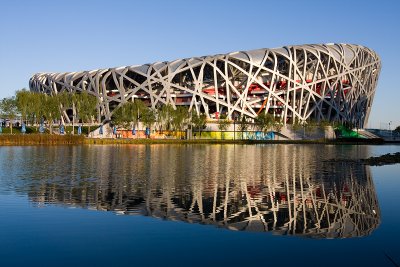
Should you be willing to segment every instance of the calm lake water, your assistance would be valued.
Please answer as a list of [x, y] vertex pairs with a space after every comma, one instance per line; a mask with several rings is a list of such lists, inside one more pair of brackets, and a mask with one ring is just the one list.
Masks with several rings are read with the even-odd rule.
[[[345, 159], [358, 159], [400, 151], [400, 146], [390, 145], [381, 146], [285, 145], [126, 145], [122, 146], [60, 146], [0, 147], [0, 266], [273, 266], [395, 266], [400, 263], [400, 192], [400, 164], [377, 167], [371, 167]], [[336, 163], [330, 159], [344, 159]]]

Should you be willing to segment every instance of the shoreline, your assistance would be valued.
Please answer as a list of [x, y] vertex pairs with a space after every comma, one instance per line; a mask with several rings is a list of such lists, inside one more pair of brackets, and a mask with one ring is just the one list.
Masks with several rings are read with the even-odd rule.
[[395, 144], [392, 142], [386, 142], [381, 139], [334, 139], [294, 140], [231, 140], [209, 139], [138, 139], [126, 139], [122, 138], [118, 139], [110, 138], [89, 138], [82, 135], [59, 135], [37, 134], [0, 134], [0, 145], [5, 146], [43, 145], [114, 145], [141, 145], [164, 144], [197, 145], [195, 144], [235, 144], [242, 145], [265, 144], [315, 144], [338, 145], [374, 145]]

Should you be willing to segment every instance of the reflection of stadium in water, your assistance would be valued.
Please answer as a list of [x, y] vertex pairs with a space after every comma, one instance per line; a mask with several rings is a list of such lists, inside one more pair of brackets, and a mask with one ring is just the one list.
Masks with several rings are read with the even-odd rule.
[[[105, 151], [99, 153], [86, 150], [71, 152], [82, 154], [85, 166], [95, 166], [94, 170], [83, 171], [77, 161], [71, 162], [72, 176], [61, 178], [55, 175], [40, 179], [40, 183], [31, 188], [29, 194], [32, 200], [37, 203], [57, 203], [101, 210], [113, 210], [120, 214], [137, 214], [193, 223], [210, 224], [234, 230], [259, 231], [268, 231], [278, 234], [297, 235], [320, 238], [333, 238], [362, 236], [370, 234], [380, 224], [380, 211], [369, 167], [352, 161], [346, 162], [324, 162], [321, 157], [331, 157], [336, 154], [319, 155], [318, 147], [276, 145], [267, 147], [245, 146], [177, 147], [159, 146], [139, 146], [126, 148], [104, 147]], [[127, 154], [136, 155], [128, 159], [122, 156]]]

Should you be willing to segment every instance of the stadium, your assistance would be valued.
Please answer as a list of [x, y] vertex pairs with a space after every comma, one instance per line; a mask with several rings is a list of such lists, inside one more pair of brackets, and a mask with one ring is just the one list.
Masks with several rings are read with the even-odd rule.
[[[373, 100], [381, 65], [379, 56], [372, 50], [363, 46], [348, 44], [316, 44], [314, 45], [299, 45], [270, 49], [261, 49], [208, 56], [179, 59], [175, 61], [77, 72], [57, 73], [35, 73], [29, 83], [31, 91], [49, 94], [57, 94], [64, 91], [71, 92], [79, 92], [86, 91], [98, 99], [98, 119], [103, 122], [110, 120], [113, 114], [120, 106], [129, 101], [140, 100], [153, 109], [158, 109], [163, 105], [170, 104], [175, 108], [179, 106], [186, 106], [190, 112], [205, 113], [210, 121], [218, 119], [223, 115], [229, 119], [236, 120], [241, 117], [256, 118], [260, 113], [271, 114], [284, 125], [297, 123], [302, 124], [312, 121], [347, 122], [361, 129], [367, 123]], [[69, 122], [67, 112], [64, 119]]]

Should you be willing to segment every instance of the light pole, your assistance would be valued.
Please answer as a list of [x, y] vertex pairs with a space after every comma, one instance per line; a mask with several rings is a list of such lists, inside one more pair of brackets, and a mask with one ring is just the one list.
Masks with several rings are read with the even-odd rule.
[[392, 139], [392, 135], [391, 126], [392, 121], [389, 121], [389, 127], [390, 135], [390, 139]]

